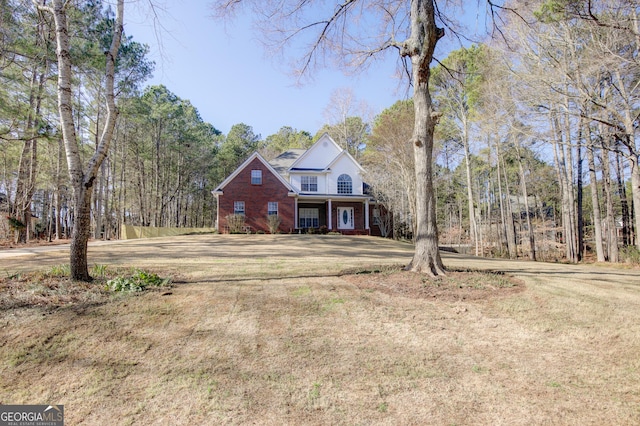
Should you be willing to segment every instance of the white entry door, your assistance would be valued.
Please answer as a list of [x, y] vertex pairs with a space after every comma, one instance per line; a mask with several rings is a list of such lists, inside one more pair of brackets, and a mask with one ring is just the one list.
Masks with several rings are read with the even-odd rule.
[[338, 225], [338, 229], [350, 230], [354, 229], [354, 207], [337, 207]]

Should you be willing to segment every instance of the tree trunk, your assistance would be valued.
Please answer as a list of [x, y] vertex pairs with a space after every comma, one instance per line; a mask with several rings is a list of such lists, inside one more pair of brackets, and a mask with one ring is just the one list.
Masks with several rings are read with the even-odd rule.
[[627, 200], [626, 189], [624, 184], [625, 180], [624, 171], [622, 167], [621, 156], [620, 151], [615, 151], [618, 191], [620, 198], [622, 213], [622, 223], [623, 245], [626, 246], [632, 244], [631, 238], [629, 205]]
[[596, 171], [595, 166], [595, 162], [593, 138], [589, 137], [589, 145], [587, 148], [587, 157], [589, 169], [589, 174], [593, 216], [594, 228], [594, 236], [595, 240], [597, 261], [602, 263], [606, 260], [604, 252], [602, 228], [602, 224], [599, 195]]
[[[568, 96], [563, 96], [563, 103], [564, 101], [562, 116], [563, 116], [564, 138], [564, 144], [560, 145], [561, 159], [563, 165], [563, 169], [566, 176], [565, 185], [566, 185], [568, 229], [568, 233], [571, 237], [570, 260], [575, 263], [579, 262], [578, 234], [576, 204], [576, 197], [574, 191], [573, 148], [571, 130], [571, 124], [569, 116], [569, 101]], [[566, 161], [565, 158], [565, 146], [566, 148]], [[567, 94], [569, 90], [567, 86]]]
[[475, 205], [473, 192], [470, 159], [470, 151], [468, 137], [467, 123], [464, 119], [463, 130], [463, 144], [466, 176], [467, 188], [467, 197], [469, 213], [469, 229], [472, 242], [475, 246], [475, 255], [479, 257], [480, 253], [479, 243], [480, 245], [480, 239], [478, 227], [478, 221], [475, 212]]
[[26, 226], [24, 228], [16, 230], [15, 242], [28, 242], [33, 233], [31, 216], [31, 205], [36, 186], [38, 168], [37, 151], [38, 143], [36, 135], [36, 122], [40, 116], [41, 101], [43, 93], [46, 74], [46, 66], [44, 71], [38, 72], [39, 67], [36, 63], [31, 70], [32, 75], [29, 93], [29, 109], [23, 132], [24, 142], [20, 157], [14, 204], [14, 216]]
[[438, 116], [433, 107], [429, 89], [430, 66], [437, 41], [444, 35], [444, 30], [437, 27], [435, 23], [435, 9], [433, 0], [411, 0], [411, 36], [403, 45], [401, 55], [410, 57], [412, 65], [412, 74], [414, 91], [413, 95], [415, 116], [414, 128], [412, 141], [414, 152], [416, 183], [416, 217], [415, 254], [407, 269], [417, 272], [424, 272], [434, 276], [444, 274], [445, 270], [438, 249], [438, 236], [436, 216], [436, 203], [433, 187], [432, 157], [434, 128], [437, 122]]
[[62, 171], [64, 167], [63, 163], [64, 155], [64, 147], [62, 139], [58, 138], [57, 143], [57, 161], [55, 179], [56, 186], [55, 193], [55, 215], [56, 219], [55, 228], [56, 240], [62, 239], [62, 222], [61, 215], [62, 207], [61, 203], [62, 181]]
[[[554, 130], [554, 137], [552, 138], [554, 151], [554, 157], [558, 179], [561, 191], [562, 209], [563, 234], [565, 246], [565, 255], [568, 261], [573, 262], [577, 261], [575, 246], [575, 235], [573, 223], [573, 191], [568, 174], [568, 167], [572, 166], [567, 164], [565, 155], [564, 142], [565, 138], [563, 138], [562, 132], [557, 121], [556, 112], [551, 112], [551, 123]], [[566, 138], [570, 137], [566, 134]]]
[[[505, 230], [507, 242], [507, 246], [509, 251], [509, 257], [515, 260], [518, 256], [518, 250], [516, 233], [512, 207], [510, 197], [511, 193], [505, 167], [504, 160], [501, 155], [498, 155], [498, 160], [502, 165], [506, 192], [505, 221]], [[500, 182], [501, 178], [499, 174], [498, 178]]]
[[576, 178], [577, 188], [576, 208], [577, 222], [577, 260], [580, 261], [584, 258], [584, 225], [583, 202], [583, 169], [582, 146], [582, 133], [583, 127], [582, 122], [579, 125], [577, 142], [576, 146], [577, 152], [577, 169], [576, 173], [577, 179]]
[[66, 155], [74, 201], [74, 219], [70, 252], [70, 269], [72, 279], [87, 281], [91, 280], [88, 270], [87, 257], [87, 245], [89, 237], [92, 188], [100, 166], [106, 155], [113, 133], [117, 113], [115, 103], [114, 87], [115, 61], [120, 45], [123, 26], [123, 18], [124, 0], [117, 0], [116, 20], [110, 50], [106, 52], [105, 87], [107, 115], [99, 144], [84, 171], [81, 159], [74, 125], [72, 95], [72, 65], [67, 14], [68, 2], [61, 0], [53, 0], [50, 7], [39, 6], [44, 10], [49, 11], [54, 17], [56, 37], [58, 66], [58, 105]]
[[613, 187], [610, 168], [610, 147], [605, 139], [602, 139], [602, 166], [603, 185], [605, 196], [607, 237], [607, 246], [608, 260], [616, 264], [619, 260], [619, 256], [617, 230], [612, 195]]
[[528, 191], [526, 182], [526, 178], [523, 165], [521, 157], [519, 155], [518, 162], [520, 173], [521, 179], [520, 177], [521, 184], [522, 194], [524, 202], [524, 207], [528, 231], [529, 243], [530, 246], [529, 255], [530, 260], [536, 261], [536, 257], [535, 238], [528, 199]]
[[635, 244], [637, 249], [640, 250], [640, 236], [638, 235], [640, 232], [640, 166], [638, 156], [631, 152], [629, 159], [631, 166], [631, 174], [632, 194], [635, 237]]

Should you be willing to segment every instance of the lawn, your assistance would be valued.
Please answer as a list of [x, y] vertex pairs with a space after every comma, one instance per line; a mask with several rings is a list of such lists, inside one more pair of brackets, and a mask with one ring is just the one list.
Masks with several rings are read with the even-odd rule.
[[[409, 244], [368, 237], [293, 235], [208, 235], [131, 241], [89, 248], [89, 259], [95, 269], [142, 268], [173, 279], [173, 287], [129, 295], [104, 293], [94, 283], [81, 298], [72, 284], [54, 285], [50, 274], [30, 274], [31, 284], [21, 286], [22, 296], [9, 283], [33, 270], [51, 271], [66, 261], [66, 252], [51, 252], [2, 260], [0, 294], [4, 303], [0, 318], [0, 404], [64, 404], [67, 424], [176, 424], [247, 424], [532, 425], [640, 425], [640, 271], [632, 269], [489, 260], [446, 253], [443, 260], [452, 273], [445, 279], [434, 280], [399, 270], [412, 256]], [[12, 303], [18, 296], [41, 304]]]

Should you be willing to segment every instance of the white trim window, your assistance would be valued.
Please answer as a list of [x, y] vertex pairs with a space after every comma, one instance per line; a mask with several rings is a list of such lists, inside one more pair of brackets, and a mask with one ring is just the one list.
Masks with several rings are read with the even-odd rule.
[[254, 185], [262, 185], [262, 170], [257, 169], [255, 170], [251, 170], [251, 184]]
[[340, 194], [352, 194], [353, 190], [352, 185], [352, 178], [347, 174], [342, 174], [338, 177], [337, 182], [337, 193]]
[[319, 209], [315, 208], [299, 208], [299, 228], [319, 228]]
[[245, 202], [243, 201], [234, 201], [234, 214], [244, 216], [245, 214]]
[[317, 192], [318, 190], [317, 176], [301, 176], [301, 191], [304, 192]]
[[276, 215], [277, 217], [278, 213], [278, 202], [268, 202], [268, 216]]

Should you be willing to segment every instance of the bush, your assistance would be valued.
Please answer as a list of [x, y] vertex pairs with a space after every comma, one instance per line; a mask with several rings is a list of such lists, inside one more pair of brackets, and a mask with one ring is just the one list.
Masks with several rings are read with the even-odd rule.
[[640, 251], [634, 246], [624, 246], [620, 251], [621, 260], [626, 263], [634, 264], [635, 265], [640, 265]]
[[280, 224], [281, 224], [281, 220], [278, 215], [268, 215], [267, 218], [267, 225], [271, 234], [275, 234], [278, 232]]
[[6, 216], [8, 222], [11, 229], [18, 231], [23, 229], [27, 226], [25, 224], [16, 218], [10, 216]]
[[227, 223], [229, 230], [229, 232], [233, 234], [244, 233], [245, 223], [245, 219], [244, 215], [236, 214], [226, 216]]
[[118, 277], [107, 281], [107, 290], [118, 292], [123, 292], [127, 291], [134, 292], [140, 292], [145, 290], [149, 287], [161, 287], [166, 285], [171, 281], [168, 278], [164, 279], [160, 278], [157, 274], [151, 273], [141, 270], [137, 270], [134, 275], [128, 278], [122, 277]]

